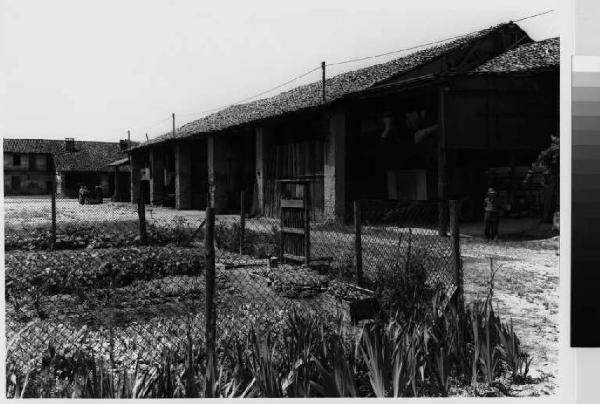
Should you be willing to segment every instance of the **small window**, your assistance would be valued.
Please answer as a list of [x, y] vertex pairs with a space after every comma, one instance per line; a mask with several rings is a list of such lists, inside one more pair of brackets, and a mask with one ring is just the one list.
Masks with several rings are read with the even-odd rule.
[[419, 200], [427, 200], [427, 193], [426, 170], [401, 170], [399, 171], [388, 171], [388, 199], [393, 200], [406, 200], [410, 201]]
[[21, 156], [18, 154], [14, 154], [13, 157], [13, 166], [20, 166], [21, 164]]
[[15, 191], [20, 191], [21, 187], [21, 177], [19, 176], [12, 176], [11, 179], [11, 186], [14, 192]]

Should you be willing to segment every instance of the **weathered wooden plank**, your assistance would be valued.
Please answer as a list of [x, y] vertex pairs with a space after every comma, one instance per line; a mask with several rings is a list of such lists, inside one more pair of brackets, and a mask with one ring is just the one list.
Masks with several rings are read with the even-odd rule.
[[289, 234], [293, 234], [304, 235], [305, 233], [304, 228], [283, 227], [282, 227], [281, 230], [282, 233]]
[[293, 255], [294, 254], [284, 253], [283, 255], [284, 259], [292, 261], [300, 262], [304, 262], [306, 258], [305, 256]]
[[284, 208], [295, 208], [302, 209], [304, 206], [303, 200], [287, 199], [282, 199], [281, 202], [281, 207]]

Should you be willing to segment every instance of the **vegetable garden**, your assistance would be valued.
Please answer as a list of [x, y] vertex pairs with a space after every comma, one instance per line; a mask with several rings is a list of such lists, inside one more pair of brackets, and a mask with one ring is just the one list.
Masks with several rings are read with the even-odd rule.
[[[149, 220], [146, 243], [139, 238], [135, 219], [110, 222], [70, 222], [58, 225], [59, 241], [51, 251], [45, 240], [48, 229], [43, 223], [26, 230], [7, 227], [5, 238], [6, 255], [7, 393], [9, 397], [281, 397], [511, 395], [511, 385], [533, 382], [528, 373], [532, 358], [525, 350], [510, 319], [500, 318], [493, 306], [493, 277], [483, 297], [469, 302], [463, 309], [447, 299], [453, 292], [439, 275], [447, 257], [447, 250], [430, 248], [439, 241], [435, 233], [425, 228], [366, 226], [363, 235], [365, 282], [356, 286], [352, 251], [354, 235], [345, 226], [319, 225], [312, 230], [314, 252], [319, 256], [334, 257], [320, 265], [269, 264], [270, 258], [279, 254], [277, 227], [270, 221], [248, 220], [242, 251], [238, 223], [224, 218], [215, 224], [215, 271], [216, 347], [214, 361], [206, 359], [206, 268], [205, 230], [185, 220]], [[381, 307], [360, 321], [353, 319], [351, 307], [357, 300], [375, 298]]]

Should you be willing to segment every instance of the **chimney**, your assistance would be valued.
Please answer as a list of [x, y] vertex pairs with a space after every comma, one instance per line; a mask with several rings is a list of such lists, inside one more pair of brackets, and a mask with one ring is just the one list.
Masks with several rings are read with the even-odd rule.
[[65, 147], [68, 152], [72, 152], [75, 151], [75, 139], [73, 138], [65, 138]]
[[121, 152], [122, 151], [124, 151], [128, 149], [128, 141], [125, 139], [121, 139], [119, 142]]

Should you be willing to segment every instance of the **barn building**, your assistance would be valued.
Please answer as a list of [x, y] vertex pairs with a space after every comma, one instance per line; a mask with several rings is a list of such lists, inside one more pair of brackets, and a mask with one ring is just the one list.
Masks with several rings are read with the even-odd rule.
[[521, 179], [541, 149], [549, 145], [551, 135], [558, 134], [559, 112], [559, 38], [535, 42], [516, 23], [506, 23], [401, 57], [392, 61], [341, 74], [321, 81], [299, 87], [270, 98], [233, 106], [185, 125], [130, 149], [132, 173], [131, 196], [136, 201], [140, 189], [147, 203], [173, 206], [179, 209], [204, 209], [209, 189], [216, 213], [238, 211], [240, 190], [246, 191], [249, 212], [277, 217], [282, 180], [308, 180], [310, 187], [312, 215], [315, 220], [341, 219], [348, 217], [353, 200], [407, 201], [461, 199], [465, 217], [482, 215], [482, 200], [488, 185], [500, 187], [509, 203], [523, 198]]
[[[63, 140], [35, 139], [4, 139], [3, 147], [4, 159], [4, 189], [5, 195], [38, 195], [51, 193], [53, 181], [56, 181], [57, 195], [72, 198], [77, 197], [79, 186], [83, 184], [92, 187], [101, 184], [105, 198], [114, 196], [115, 170], [109, 164], [119, 159], [127, 158], [128, 142], [112, 142], [78, 141], [71, 138]], [[126, 198], [130, 200], [129, 189], [129, 169], [121, 169], [120, 175]]]

